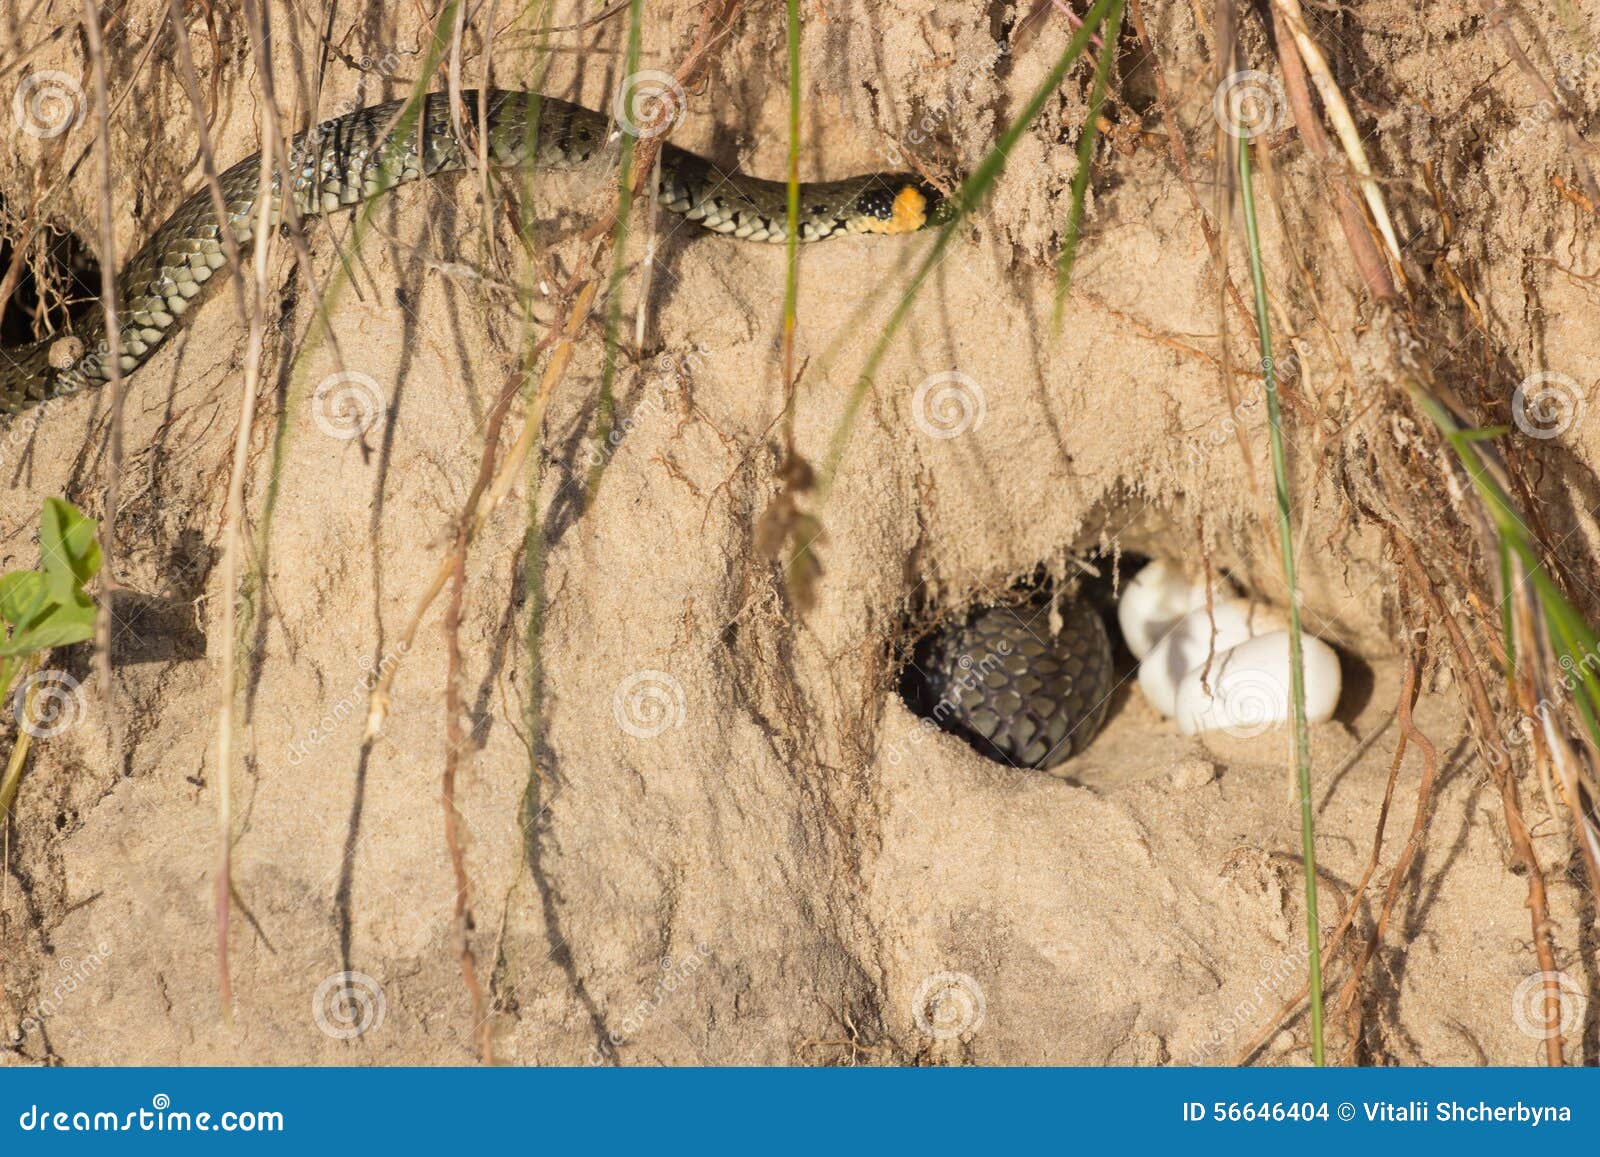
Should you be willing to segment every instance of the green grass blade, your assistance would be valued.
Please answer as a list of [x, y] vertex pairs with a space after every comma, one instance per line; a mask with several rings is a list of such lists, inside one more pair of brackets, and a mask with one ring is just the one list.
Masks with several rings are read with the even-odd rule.
[[786, 267], [782, 338], [782, 363], [786, 429], [792, 449], [792, 393], [795, 385], [793, 368], [794, 338], [797, 321], [800, 187], [799, 181], [800, 133], [802, 105], [801, 80], [801, 26], [799, 0], [787, 0], [787, 28], [789, 107], [789, 136], [787, 166], [786, 231]]
[[1299, 601], [1281, 413], [1273, 359], [1267, 296], [1251, 176], [1250, 136], [1239, 137], [1238, 166], [1269, 420], [1269, 443], [1275, 482], [1279, 545], [1288, 598], [1292, 701], [1294, 717], [1295, 753], [1306, 899], [1311, 1042], [1313, 1064], [1324, 1066], [1323, 993], [1318, 905], [1314, 816], [1311, 792], [1309, 730], [1306, 711], [1303, 642], [1299, 613]]
[[819, 476], [819, 498], [828, 495], [858, 414], [872, 385], [874, 376], [927, 277], [938, 264], [963, 220], [982, 202], [1004, 168], [1011, 151], [1059, 87], [1075, 61], [1079, 58], [1114, 4], [1120, 7], [1122, 0], [1097, 0], [1051, 69], [1012, 124], [954, 194], [933, 245], [929, 247], [872, 348], [846, 404], [845, 412], [832, 437]]
[[[596, 415], [596, 440], [601, 452], [589, 474], [588, 487], [591, 495], [598, 484], [608, 459], [605, 451], [615, 424], [615, 393], [622, 305], [621, 289], [626, 273], [626, 253], [633, 202], [633, 183], [636, 145], [639, 138], [630, 118], [619, 123], [622, 130], [617, 212], [612, 238], [612, 266], [607, 286], [605, 312], [605, 337], [600, 391]], [[626, 86], [637, 72], [641, 52], [643, 0], [630, 0], [628, 33], [622, 85]]]
[[[1516, 557], [1533, 589], [1561, 667], [1572, 676], [1572, 696], [1581, 721], [1592, 742], [1600, 748], [1600, 679], [1588, 657], [1600, 653], [1600, 639], [1546, 571], [1533, 535], [1512, 500], [1486, 466], [1478, 450], [1482, 432], [1463, 428], [1438, 400], [1415, 383], [1407, 383], [1412, 396], [1445, 437], [1459, 459], [1497, 533], [1501, 549]], [[1502, 629], [1510, 630], [1510, 585], [1503, 589]], [[1505, 641], [1509, 657], [1515, 655], [1509, 633]]]
[[1102, 47], [1098, 56], [1085, 125], [1080, 134], [1077, 152], [1077, 166], [1071, 185], [1071, 203], [1066, 236], [1058, 267], [1058, 275], [1053, 315], [1053, 327], [1058, 334], [1064, 321], [1065, 305], [1077, 254], [1098, 133], [1098, 122], [1107, 92], [1110, 72], [1120, 38], [1124, 0], [1114, 0], [1106, 20], [1109, 32], [1102, 40]]

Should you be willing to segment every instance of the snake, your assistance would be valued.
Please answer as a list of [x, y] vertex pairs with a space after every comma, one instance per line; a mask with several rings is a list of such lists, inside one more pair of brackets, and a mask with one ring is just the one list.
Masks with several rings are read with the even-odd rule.
[[1103, 723], [1115, 685], [1114, 654], [1105, 622], [1090, 600], [1079, 595], [1057, 597], [1050, 591], [1037, 591], [1024, 598], [980, 605], [941, 621], [917, 643], [902, 678], [903, 694], [920, 716], [961, 739], [993, 761], [1015, 767], [1065, 774], [1059, 769], [1087, 747]]
[[[516, 90], [462, 90], [456, 118], [448, 92], [373, 104], [323, 122], [292, 138], [284, 167], [274, 169], [265, 187], [267, 219], [274, 228], [286, 220], [285, 197], [298, 217], [314, 217], [357, 208], [402, 184], [468, 169], [478, 157], [476, 142], [493, 166], [560, 170], [615, 162], [621, 134], [611, 117], [560, 98]], [[936, 657], [925, 659], [947, 711], [935, 721], [1007, 762], [1046, 767], [1070, 752], [1098, 727], [1110, 671], [1109, 648], [1072, 603], [1064, 632], [1039, 634], [1008, 608], [992, 607], [990, 616], [947, 624]], [[116, 278], [119, 369], [126, 376], [141, 367], [173, 335], [229, 262], [226, 233], [241, 254], [249, 249], [263, 218], [259, 151], [218, 174], [223, 214], [218, 216], [212, 188], [191, 193], [133, 255]], [[780, 243], [789, 240], [788, 184], [729, 171], [663, 140], [654, 176], [653, 198], [661, 207], [705, 229], [746, 241]], [[808, 243], [844, 236], [909, 234], [952, 219], [955, 203], [916, 173], [892, 172], [800, 184], [796, 240]], [[76, 333], [0, 350], [0, 417], [10, 416], [109, 381], [111, 351], [103, 309], [81, 319]], [[972, 662], [982, 663], [985, 678], [972, 688], [962, 683]], [[1006, 651], [997, 667], [986, 665], [998, 645]]]

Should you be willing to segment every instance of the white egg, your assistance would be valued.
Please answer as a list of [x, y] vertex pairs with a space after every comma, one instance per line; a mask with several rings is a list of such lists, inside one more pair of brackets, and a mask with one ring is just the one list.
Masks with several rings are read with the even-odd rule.
[[1207, 660], [1258, 635], [1283, 628], [1286, 624], [1282, 614], [1271, 607], [1235, 597], [1218, 602], [1209, 613], [1203, 605], [1185, 615], [1159, 640], [1139, 666], [1139, 686], [1149, 702], [1165, 716], [1174, 716], [1177, 711], [1179, 685], [1192, 670], [1205, 664]]
[[[1160, 640], [1186, 615], [1206, 604], [1205, 584], [1186, 578], [1181, 569], [1164, 559], [1157, 558], [1142, 568], [1124, 588], [1118, 603], [1118, 620], [1124, 639], [1135, 658], [1143, 660]], [[1216, 602], [1234, 594], [1226, 579], [1217, 577], [1212, 585]]]
[[[1291, 718], [1291, 691], [1290, 638], [1287, 630], [1274, 630], [1238, 644], [1212, 661], [1203, 686], [1201, 669], [1192, 670], [1183, 677], [1177, 691], [1176, 719], [1185, 735], [1217, 730], [1245, 739], [1285, 723]], [[1331, 719], [1341, 694], [1341, 669], [1336, 651], [1326, 643], [1307, 635], [1303, 639], [1307, 717], [1313, 723]]]

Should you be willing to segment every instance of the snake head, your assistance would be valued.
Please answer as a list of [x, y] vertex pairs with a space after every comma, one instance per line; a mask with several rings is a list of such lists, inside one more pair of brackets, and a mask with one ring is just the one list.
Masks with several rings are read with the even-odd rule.
[[898, 175], [862, 191], [856, 201], [855, 207], [864, 222], [863, 231], [891, 235], [918, 231], [936, 220], [944, 201], [942, 194], [926, 182], [912, 175]]

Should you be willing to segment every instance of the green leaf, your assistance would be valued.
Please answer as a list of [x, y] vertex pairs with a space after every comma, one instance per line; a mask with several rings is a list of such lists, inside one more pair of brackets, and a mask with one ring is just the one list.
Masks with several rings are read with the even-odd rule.
[[45, 500], [40, 530], [41, 564], [48, 579], [51, 599], [59, 604], [69, 604], [80, 589], [93, 579], [101, 563], [96, 524], [65, 500], [51, 497]]
[[21, 627], [33, 619], [47, 604], [47, 583], [44, 575], [36, 571], [18, 571], [0, 576], [0, 618], [13, 627]]
[[91, 639], [94, 633], [93, 606], [91, 602], [87, 617], [82, 616], [76, 607], [69, 613], [52, 613], [36, 626], [16, 632], [11, 638], [0, 644], [0, 656], [22, 656]]
[[0, 576], [0, 619], [10, 628], [0, 645], [0, 657], [22, 657], [93, 638], [97, 606], [83, 587], [96, 575], [101, 562], [96, 523], [65, 501], [53, 498], [45, 500], [40, 526], [41, 570], [15, 572]]

